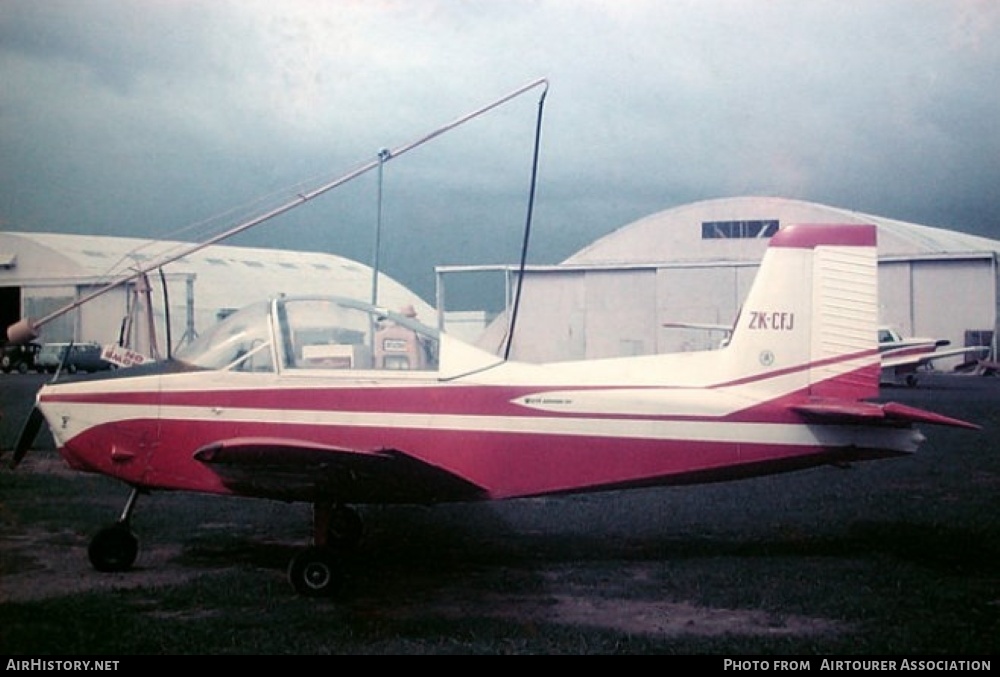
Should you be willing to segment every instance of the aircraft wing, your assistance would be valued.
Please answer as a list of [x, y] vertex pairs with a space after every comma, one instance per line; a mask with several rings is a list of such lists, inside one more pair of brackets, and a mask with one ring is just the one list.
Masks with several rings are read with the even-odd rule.
[[286, 500], [326, 501], [349, 503], [409, 503], [420, 504], [453, 501], [469, 501], [485, 498], [485, 490], [462, 478], [396, 450], [387, 449], [375, 451], [354, 450], [279, 438], [236, 438], [216, 442], [195, 451], [194, 458], [210, 467], [219, 476], [226, 487], [239, 494]]
[[679, 322], [664, 322], [661, 326], [668, 328], [690, 329], [714, 332], [721, 332], [727, 334], [731, 334], [733, 330], [732, 325], [726, 325], [707, 323]]
[[901, 355], [895, 358], [890, 354], [883, 357], [881, 365], [884, 368], [893, 368], [905, 366], [919, 366], [947, 357], [952, 357], [958, 355], [978, 353], [980, 354], [988, 352], [989, 347], [985, 346], [977, 346], [973, 347], [955, 348], [947, 350], [936, 350], [932, 352], [906, 355]]
[[920, 409], [892, 402], [882, 404], [858, 401], [834, 400], [819, 400], [795, 405], [790, 408], [817, 423], [827, 422], [834, 423], [856, 423], [860, 425], [892, 425], [899, 426], [914, 423], [925, 423], [978, 430], [980, 426], [968, 422]]

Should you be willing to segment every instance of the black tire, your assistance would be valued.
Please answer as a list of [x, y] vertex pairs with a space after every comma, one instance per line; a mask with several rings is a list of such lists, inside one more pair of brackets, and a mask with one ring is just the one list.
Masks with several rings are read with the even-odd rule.
[[296, 555], [289, 564], [288, 573], [289, 581], [298, 594], [309, 597], [331, 597], [337, 594], [342, 589], [344, 581], [343, 568], [340, 560], [332, 549], [323, 547], [309, 547]]
[[17, 367], [17, 371], [21, 374], [26, 374], [28, 371], [28, 366], [26, 362], [20, 362]]
[[120, 572], [129, 570], [135, 562], [138, 552], [138, 539], [128, 526], [120, 523], [116, 524], [101, 530], [93, 538], [88, 548], [88, 554], [91, 564], [97, 571], [106, 572]]

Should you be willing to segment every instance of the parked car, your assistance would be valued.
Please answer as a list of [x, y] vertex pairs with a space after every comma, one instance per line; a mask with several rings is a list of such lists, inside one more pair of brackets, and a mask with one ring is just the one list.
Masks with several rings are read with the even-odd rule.
[[112, 364], [101, 357], [102, 349], [98, 343], [49, 343], [42, 346], [35, 358], [35, 364], [37, 369], [53, 373], [58, 369], [59, 365], [63, 362], [63, 370], [69, 373], [98, 371], [112, 369]]
[[0, 352], [0, 368], [5, 373], [16, 371], [20, 373], [26, 373], [30, 370], [36, 370], [35, 358], [41, 347], [38, 343], [28, 343], [23, 345], [10, 344], [3, 346]]

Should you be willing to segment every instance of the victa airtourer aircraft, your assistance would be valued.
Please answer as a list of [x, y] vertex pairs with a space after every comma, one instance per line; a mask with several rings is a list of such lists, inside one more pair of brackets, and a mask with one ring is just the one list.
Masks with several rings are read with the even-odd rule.
[[878, 403], [880, 360], [877, 332], [876, 227], [812, 224], [786, 227], [773, 236], [728, 345], [719, 350], [544, 364], [517, 363], [462, 343], [407, 316], [347, 299], [283, 297], [253, 305], [228, 317], [170, 361], [59, 381], [42, 387], [13, 459], [22, 459], [45, 417], [64, 459], [75, 469], [112, 476], [134, 489], [119, 520], [92, 539], [89, 558], [98, 570], [127, 570], [137, 557], [138, 543], [128, 524], [139, 492], [173, 490], [307, 502], [314, 507], [314, 541], [289, 564], [290, 583], [303, 595], [330, 595], [341, 586], [338, 552], [360, 536], [361, 523], [351, 504], [425, 504], [502, 499], [725, 480], [912, 453], [924, 439], [914, 424], [926, 423], [975, 428], [971, 423], [895, 403]]

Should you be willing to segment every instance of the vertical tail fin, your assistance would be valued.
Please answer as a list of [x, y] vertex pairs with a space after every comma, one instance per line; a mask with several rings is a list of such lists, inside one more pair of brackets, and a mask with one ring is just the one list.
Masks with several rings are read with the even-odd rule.
[[860, 400], [878, 395], [879, 362], [877, 341], [877, 278], [876, 227], [872, 225], [818, 225], [787, 226], [772, 238], [749, 295], [741, 311], [728, 347], [730, 367], [739, 379], [752, 381], [777, 395], [803, 390], [812, 396]]

